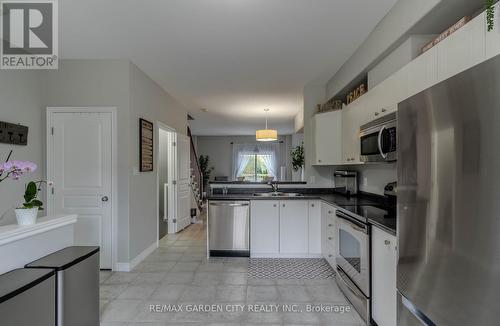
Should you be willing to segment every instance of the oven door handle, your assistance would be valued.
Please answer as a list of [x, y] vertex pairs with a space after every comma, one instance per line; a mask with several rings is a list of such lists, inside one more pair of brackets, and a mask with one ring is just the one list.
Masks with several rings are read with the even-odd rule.
[[359, 298], [365, 297], [363, 296], [365, 295], [359, 291], [356, 286], [350, 279], [347, 275], [341, 268], [337, 266], [337, 272], [339, 276], [342, 280], [348, 289], [355, 295]]
[[382, 134], [386, 128], [385, 124], [384, 126], [381, 127], [378, 134], [378, 148], [381, 156], [385, 159], [387, 158], [387, 154], [383, 152], [382, 143]]
[[341, 218], [346, 221], [349, 225], [350, 226], [355, 230], [363, 233], [367, 233], [368, 231], [366, 226], [361, 225], [361, 223], [356, 222], [351, 219], [350, 217], [339, 211], [337, 211], [336, 216]]

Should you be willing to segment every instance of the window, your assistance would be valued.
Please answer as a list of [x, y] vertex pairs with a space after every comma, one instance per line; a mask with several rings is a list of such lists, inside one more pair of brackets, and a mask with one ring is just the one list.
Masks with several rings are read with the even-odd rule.
[[265, 162], [270, 159], [270, 155], [248, 154], [243, 154], [244, 158], [241, 159], [248, 162], [241, 173], [236, 177], [245, 177], [245, 181], [262, 181], [266, 177], [271, 176]]
[[277, 176], [278, 163], [277, 159], [278, 155], [278, 144], [233, 144], [233, 168], [232, 179], [235, 180], [240, 177], [245, 177], [245, 181], [252, 181], [257, 182], [261, 181], [266, 177], [271, 177], [276, 178]]

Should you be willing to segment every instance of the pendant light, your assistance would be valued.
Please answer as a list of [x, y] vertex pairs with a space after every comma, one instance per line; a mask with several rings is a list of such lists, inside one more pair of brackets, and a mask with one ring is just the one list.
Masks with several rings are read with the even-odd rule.
[[272, 129], [268, 129], [268, 123], [267, 114], [269, 110], [270, 109], [263, 109], [266, 113], [266, 120], [265, 129], [257, 130], [256, 133], [256, 140], [258, 141], [267, 142], [272, 141], [276, 141], [278, 137], [277, 130]]

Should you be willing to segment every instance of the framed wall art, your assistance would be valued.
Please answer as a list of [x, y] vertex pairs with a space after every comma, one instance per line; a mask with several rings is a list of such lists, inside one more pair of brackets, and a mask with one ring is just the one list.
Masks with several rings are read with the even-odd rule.
[[141, 118], [140, 120], [139, 118], [140, 124], [140, 172], [149, 172], [153, 171], [154, 167], [153, 160], [154, 150], [153, 143], [154, 131], [154, 127], [153, 123], [148, 121]]

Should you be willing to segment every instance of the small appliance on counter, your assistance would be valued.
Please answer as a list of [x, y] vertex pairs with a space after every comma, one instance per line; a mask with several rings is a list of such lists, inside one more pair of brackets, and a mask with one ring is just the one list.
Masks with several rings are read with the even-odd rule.
[[358, 191], [358, 175], [356, 171], [338, 170], [334, 172], [334, 182], [336, 188], [343, 188], [343, 190], [339, 189], [340, 192], [344, 192], [344, 194], [348, 196], [351, 195], [356, 195]]

